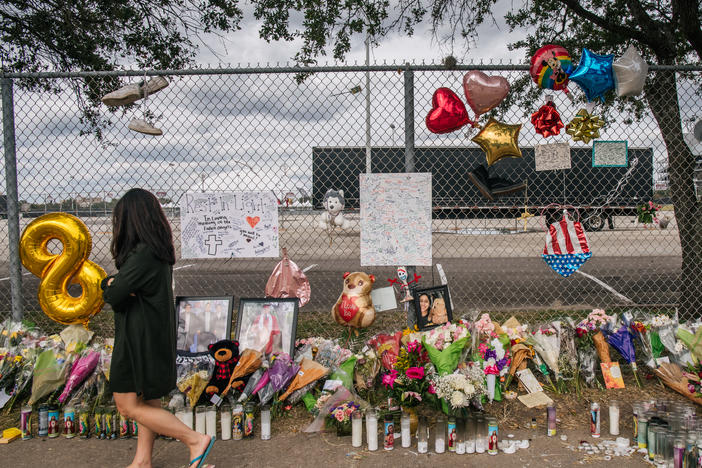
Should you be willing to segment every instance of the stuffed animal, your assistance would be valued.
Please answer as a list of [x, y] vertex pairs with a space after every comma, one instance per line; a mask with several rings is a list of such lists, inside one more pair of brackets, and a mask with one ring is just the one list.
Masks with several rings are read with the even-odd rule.
[[343, 276], [344, 280], [343, 292], [333, 307], [331, 312], [334, 319], [339, 325], [355, 328], [364, 328], [372, 325], [375, 319], [375, 311], [370, 294], [372, 289], [372, 285], [375, 280], [374, 276], [361, 272], [350, 273], [346, 272]]
[[434, 299], [430, 316], [431, 318], [431, 322], [438, 325], [446, 323], [448, 320], [446, 305], [444, 299], [440, 297]]
[[215, 369], [211, 378], [202, 396], [208, 400], [215, 394], [221, 394], [228, 385], [233, 370], [239, 360], [239, 345], [238, 341], [226, 340], [222, 340], [208, 345], [208, 351], [215, 361]]
[[318, 220], [318, 226], [323, 229], [331, 229], [338, 227], [345, 230], [351, 228], [351, 222], [344, 217], [343, 210], [345, 206], [345, 202], [343, 190], [335, 191], [337, 190], [329, 189], [325, 194], [323, 200], [323, 205], [326, 211], [320, 214]]

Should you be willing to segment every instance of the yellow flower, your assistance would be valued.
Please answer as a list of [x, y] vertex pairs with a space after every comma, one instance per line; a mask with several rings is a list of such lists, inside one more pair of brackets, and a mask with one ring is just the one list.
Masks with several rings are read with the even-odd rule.
[[20, 355], [16, 356], [15, 355], [14, 362], [18, 363], [22, 361], [23, 357]]

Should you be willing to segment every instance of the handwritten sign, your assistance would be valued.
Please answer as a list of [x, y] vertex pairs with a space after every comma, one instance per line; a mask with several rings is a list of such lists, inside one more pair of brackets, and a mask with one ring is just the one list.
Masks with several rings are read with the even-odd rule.
[[597, 140], [593, 142], [593, 152], [592, 167], [627, 167], [628, 163], [628, 152], [627, 141], [599, 141]]
[[181, 222], [181, 258], [232, 258], [279, 257], [278, 230], [278, 214], [277, 201], [272, 192], [226, 192], [224, 193], [186, 193], [181, 200], [180, 206]]
[[535, 145], [535, 170], [537, 171], [560, 170], [571, 169], [570, 147], [568, 143], [552, 143], [554, 144]]
[[404, 173], [402, 174], [360, 174], [360, 181], [361, 266], [384, 266], [405, 265], [432, 266], [431, 207], [431, 173]]

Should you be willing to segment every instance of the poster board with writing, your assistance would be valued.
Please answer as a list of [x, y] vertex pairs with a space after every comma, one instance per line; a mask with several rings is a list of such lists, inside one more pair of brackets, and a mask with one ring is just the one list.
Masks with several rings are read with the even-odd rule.
[[185, 193], [180, 202], [181, 232], [181, 258], [234, 258], [279, 257], [278, 207], [277, 200], [272, 191], [262, 192], [241, 192]]
[[592, 157], [592, 167], [628, 167], [628, 141], [606, 141], [596, 140], [593, 142]]
[[571, 169], [570, 146], [568, 143], [552, 143], [554, 144], [535, 145], [535, 170], [539, 171], [558, 170]]
[[360, 181], [361, 266], [388, 266], [405, 265], [432, 266], [431, 205], [431, 173], [402, 173], [400, 174], [360, 174]]

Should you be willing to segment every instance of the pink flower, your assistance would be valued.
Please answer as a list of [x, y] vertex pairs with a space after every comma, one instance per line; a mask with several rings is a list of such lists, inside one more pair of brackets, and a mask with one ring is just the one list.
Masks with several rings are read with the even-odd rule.
[[436, 391], [433, 385], [433, 383], [430, 383], [428, 390], [427, 390], [429, 394], [436, 394]]
[[499, 371], [495, 365], [491, 365], [493, 366], [487, 366], [484, 371], [485, 374], [488, 375], [498, 375], [499, 373]]
[[417, 400], [418, 401], [422, 401], [421, 395], [419, 393], [410, 391], [408, 391], [403, 393], [403, 397], [408, 398], [413, 398]]
[[394, 388], [394, 384], [396, 379], [398, 375], [398, 371], [393, 369], [389, 374], [384, 374], [382, 378], [382, 384], [387, 387]]
[[338, 420], [336, 421], [343, 422], [344, 420], [344, 413], [340, 411], [337, 411], [334, 415], [334, 417]]
[[411, 353], [418, 349], [420, 344], [418, 344], [420, 343], [416, 340], [407, 344], [407, 350], [410, 354]]
[[688, 384], [688, 389], [690, 393], [695, 393], [695, 386], [692, 384]]
[[485, 353], [487, 352], [488, 348], [487, 344], [483, 342], [479, 344], [479, 351], [482, 357], [484, 357]]
[[422, 379], [424, 376], [425, 372], [423, 367], [412, 367], [408, 368], [406, 372], [405, 372], [407, 377], [411, 379]]

